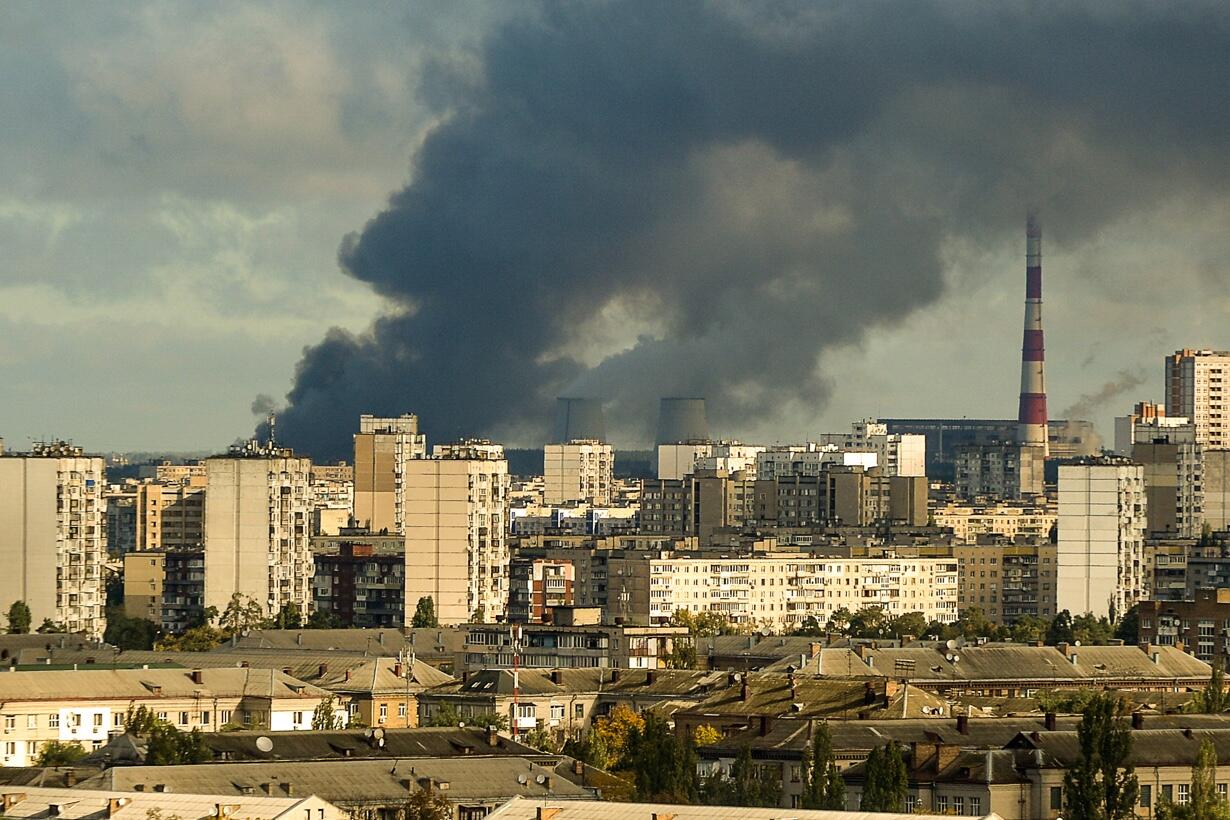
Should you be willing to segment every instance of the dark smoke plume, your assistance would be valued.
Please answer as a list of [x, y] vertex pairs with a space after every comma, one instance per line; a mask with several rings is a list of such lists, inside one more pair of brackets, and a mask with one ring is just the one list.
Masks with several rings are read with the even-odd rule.
[[[936, 300], [943, 291], [942, 247], [950, 239], [1019, 244], [1026, 203], [1038, 204], [1046, 216], [1049, 244], [1077, 243], [1112, 220], [1170, 198], [1217, 191], [1226, 179], [1230, 110], [1209, 85], [1228, 75], [1227, 8], [1217, 4], [900, 2], [716, 4], [675, 0], [668, 3], [549, 3], [499, 28], [482, 45], [476, 74], [435, 69], [420, 90], [443, 118], [413, 158], [411, 183], [339, 251], [342, 268], [386, 298], [392, 311], [359, 336], [336, 329], [305, 352], [279, 422], [279, 437], [322, 458], [343, 457], [359, 414], [416, 412], [432, 439], [479, 433], [523, 442], [544, 440], [556, 395], [603, 397], [615, 439], [647, 441], [659, 395], [706, 395], [715, 431], [735, 434], [744, 420], [813, 415], [829, 391], [817, 358]], [[593, 349], [614, 330], [638, 335]], [[962, 363], [938, 362], [937, 383]]]
[[1089, 420], [1092, 415], [1114, 399], [1145, 382], [1145, 375], [1140, 372], [1134, 373], [1126, 371], [1120, 371], [1115, 379], [1107, 382], [1097, 391], [1081, 395], [1075, 402], [1063, 411], [1061, 418], [1070, 419]]

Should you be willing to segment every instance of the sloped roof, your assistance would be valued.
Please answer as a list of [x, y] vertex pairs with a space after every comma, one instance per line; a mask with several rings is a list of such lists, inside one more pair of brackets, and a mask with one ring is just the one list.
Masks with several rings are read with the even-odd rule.
[[465, 630], [448, 627], [431, 629], [422, 628], [412, 629], [310, 629], [288, 630], [258, 629], [236, 638], [233, 645], [229, 644], [215, 651], [222, 652], [260, 648], [267, 649], [331, 651], [338, 650], [385, 656], [398, 653], [402, 649], [412, 649], [425, 656], [432, 654], [450, 655], [464, 649]]
[[86, 818], [117, 818], [121, 820], [145, 820], [151, 811], [159, 810], [170, 816], [191, 820], [217, 819], [219, 803], [230, 807], [230, 816], [253, 820], [269, 820], [289, 816], [300, 817], [305, 808], [323, 808], [329, 817], [341, 817], [341, 811], [311, 796], [295, 798], [287, 797], [216, 795], [173, 793], [143, 793], [53, 788], [23, 787], [19, 792], [5, 789], [6, 794], [18, 799], [5, 808], [4, 817], [31, 818], [53, 816], [52, 807], [58, 807], [53, 815], [68, 820], [82, 820]]
[[[451, 683], [455, 678], [419, 660], [405, 663], [391, 656], [366, 660], [356, 667], [342, 670], [328, 670], [324, 676], [315, 679], [316, 685], [334, 692], [377, 695], [414, 693], [426, 688]], [[396, 674], [399, 668], [403, 670], [401, 675]]]
[[207, 668], [201, 670], [202, 684], [193, 683], [191, 670], [169, 669], [86, 669], [71, 671], [20, 671], [0, 672], [0, 702], [67, 701], [94, 699], [133, 699], [201, 697], [256, 697], [320, 699], [330, 693], [276, 670], [245, 668]]
[[[553, 803], [548, 802], [549, 808], [559, 810], [551, 815], [553, 820], [650, 820], [655, 817], [670, 817], [674, 820], [780, 820], [785, 817], [801, 820], [917, 820], [934, 815], [831, 811], [771, 808], [755, 808], [644, 803], [622, 803], [603, 801], [584, 801]], [[543, 804], [541, 800], [513, 799], [487, 816], [492, 820], [534, 820]], [[983, 815], [982, 820], [1002, 820], [998, 814]]]
[[[1213, 742], [1219, 760], [1230, 759], [1230, 729], [1189, 728], [1185, 729], [1145, 729], [1132, 731], [1132, 748], [1127, 761], [1132, 766], [1172, 766], [1193, 767], [1202, 742], [1207, 739]], [[1012, 743], [1015, 748], [1041, 749], [1047, 765], [1067, 767], [1079, 760], [1081, 755], [1078, 733], [1074, 731], [1054, 731], [1019, 737]]]
[[[518, 674], [520, 694], [535, 695], [606, 692], [667, 699], [698, 697], [726, 683], [727, 673], [684, 670], [572, 669], [522, 669]], [[489, 669], [470, 674], [464, 682], [458, 681], [431, 689], [431, 694], [467, 694], [510, 695], [513, 691], [513, 671], [509, 669]]]
[[[794, 714], [800, 717], [816, 717], [841, 714], [852, 716], [859, 712], [883, 704], [879, 700], [883, 692], [883, 686], [870, 679], [821, 678], [813, 676], [795, 675], [793, 691], [789, 675], [769, 673], [745, 673], [739, 682], [724, 688], [705, 698], [687, 712], [691, 714], [734, 715], [785, 715]], [[748, 695], [745, 701], [742, 696], [743, 679], [746, 679]]]
[[409, 758], [391, 761], [384, 759], [226, 763], [167, 766], [113, 767], [77, 787], [128, 790], [141, 786], [148, 792], [160, 785], [168, 792], [208, 793], [228, 795], [263, 794], [267, 786], [274, 794], [285, 794], [287, 784], [294, 794], [313, 794], [334, 804], [386, 803], [403, 799], [411, 788], [417, 790], [429, 782], [451, 800], [501, 800], [519, 796], [562, 799], [591, 797], [594, 793], [523, 757], [489, 757], [481, 758]]

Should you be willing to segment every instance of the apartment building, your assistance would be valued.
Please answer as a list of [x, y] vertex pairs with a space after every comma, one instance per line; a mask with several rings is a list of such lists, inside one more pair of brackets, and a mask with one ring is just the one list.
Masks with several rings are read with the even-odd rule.
[[403, 552], [378, 552], [372, 544], [342, 542], [335, 550], [315, 551], [314, 610], [335, 615], [343, 627], [399, 627], [406, 622], [405, 601], [405, 585], [406, 562]]
[[141, 618], [162, 625], [162, 607], [165, 572], [165, 553], [149, 550], [138, 552], [131, 552], [124, 555], [123, 564], [124, 614], [130, 618]]
[[543, 499], [545, 504], [554, 505], [572, 502], [583, 502], [600, 506], [610, 504], [613, 482], [614, 451], [611, 445], [597, 440], [583, 439], [563, 443], [547, 444], [544, 449], [544, 482]]
[[554, 607], [566, 607], [575, 605], [575, 567], [572, 561], [561, 561], [515, 556], [510, 560], [509, 571], [510, 592], [508, 610], [508, 621], [516, 623], [542, 623], [549, 620]]
[[1185, 417], [1167, 416], [1165, 405], [1139, 401], [1135, 406], [1133, 412], [1125, 416], [1115, 418], [1115, 454], [1127, 457], [1132, 456], [1132, 446], [1138, 442], [1150, 442], [1160, 437], [1164, 440], [1174, 442], [1195, 442], [1195, 428], [1191, 420]]
[[334, 465], [313, 465], [311, 475], [312, 515], [311, 530], [313, 535], [336, 535], [350, 526], [354, 510], [354, 489], [353, 468], [343, 464]]
[[1218, 531], [1230, 530], [1230, 449], [1217, 450], [1203, 449], [1201, 453], [1202, 477], [1202, 517], [1212, 530]]
[[130, 481], [119, 485], [109, 485], [104, 493], [106, 524], [105, 528], [107, 553], [112, 556], [121, 556], [135, 548], [136, 544], [136, 484]]
[[1046, 448], [1012, 442], [962, 445], [955, 450], [955, 482], [957, 494], [962, 498], [1025, 499], [1043, 495]]
[[1188, 539], [1151, 539], [1145, 543], [1143, 551], [1146, 584], [1150, 586], [1149, 599], [1163, 601], [1180, 601], [1188, 599], [1187, 580], [1188, 553], [1194, 542]]
[[1000, 537], [1010, 541], [1020, 536], [1035, 539], [1049, 539], [1057, 521], [1057, 513], [1046, 504], [1024, 505], [1001, 502], [980, 504], [951, 502], [936, 506], [931, 512], [931, 520], [936, 527], [952, 531], [954, 537], [959, 543], [974, 544], [987, 537]]
[[200, 547], [204, 539], [204, 512], [207, 475], [196, 472], [187, 472], [180, 478], [141, 483], [136, 486], [136, 550], [151, 550], [191, 549]]
[[374, 532], [405, 533], [405, 508], [406, 466], [409, 461], [426, 457], [426, 437], [418, 431], [418, 418], [410, 413], [394, 418], [383, 418], [365, 414], [360, 417], [359, 431], [354, 437], [354, 514], [358, 525]]
[[1009, 625], [1026, 616], [1048, 619], [1056, 614], [1058, 566], [1058, 547], [1047, 540], [1018, 543], [1002, 540], [976, 544], [954, 546], [953, 553], [959, 567], [958, 610], [977, 608], [991, 621], [1000, 625]]
[[876, 452], [857, 452], [841, 449], [835, 444], [824, 445], [809, 443], [805, 445], [770, 448], [758, 454], [755, 476], [760, 480], [799, 476], [817, 476], [832, 466], [861, 467], [868, 469], [878, 466], [879, 458]]
[[926, 439], [924, 435], [916, 434], [889, 433], [887, 425], [874, 419], [864, 419], [853, 423], [850, 434], [824, 434], [819, 437], [819, 443], [835, 445], [843, 451], [876, 453], [877, 465], [886, 476], [926, 476]]
[[954, 558], [877, 557], [821, 558], [799, 553], [717, 559], [697, 556], [627, 555], [608, 559], [608, 621], [619, 615], [632, 623], [665, 624], [677, 610], [720, 613], [732, 621], [782, 631], [798, 628], [809, 615], [825, 624], [837, 609], [855, 610], [879, 605], [891, 616], [920, 611], [928, 621], [954, 622], [958, 615], [958, 563]]
[[[219, 731], [225, 726], [257, 727], [275, 732], [310, 729], [315, 707], [331, 693], [274, 670], [245, 668], [209, 668], [197, 670], [153, 669], [7, 672], [0, 676], [0, 717], [4, 727], [0, 741], [0, 758], [5, 766], [32, 766], [42, 745], [49, 742], [78, 743], [88, 750], [99, 748], [114, 734], [123, 733], [126, 714], [142, 706], [181, 730]], [[345, 702], [338, 704], [335, 715], [344, 722], [347, 712]]]
[[1060, 466], [1058, 488], [1058, 559], [1060, 567], [1057, 607], [1075, 613], [1090, 613], [1106, 617], [1112, 611], [1121, 614], [1147, 595], [1143, 549], [1147, 525], [1144, 468], [1123, 458], [1109, 457]]
[[1204, 520], [1203, 466], [1201, 448], [1193, 441], [1169, 441], [1165, 434], [1158, 434], [1147, 442], [1138, 440], [1132, 447], [1131, 459], [1142, 466], [1146, 500], [1146, 523], [1149, 534], [1156, 537], [1196, 537], [1200, 535]]
[[1227, 398], [1227, 391], [1230, 387], [1230, 352], [1223, 351], [1182, 349], [1165, 358], [1165, 415], [1189, 418], [1194, 425], [1196, 443], [1205, 449], [1219, 449], [1230, 448], [1230, 405]]
[[310, 489], [311, 459], [295, 457], [288, 449], [250, 448], [206, 460], [206, 496], [203, 541], [205, 569], [204, 605], [224, 611], [236, 593], [257, 603], [272, 617], [287, 604], [296, 604], [303, 613], [311, 610], [314, 564], [310, 546], [311, 497]]
[[597, 668], [654, 669], [664, 668], [667, 656], [673, 651], [674, 641], [688, 636], [688, 628], [662, 625], [639, 626], [596, 622], [599, 612], [595, 608], [576, 620], [594, 621], [587, 623], [562, 623], [569, 619], [561, 612], [557, 624], [491, 625], [471, 625], [466, 628], [465, 649], [455, 666], [460, 672], [519, 667], [523, 669], [593, 669]]
[[433, 597], [438, 620], [443, 624], [465, 623], [477, 616], [493, 620], [505, 615], [508, 598], [509, 543], [508, 539], [509, 487], [508, 465], [502, 446], [483, 440], [468, 440], [434, 448], [431, 458], [407, 460], [405, 477], [406, 521], [405, 558], [407, 567], [405, 600], [408, 618], [421, 597]]
[[200, 622], [205, 612], [205, 553], [203, 549], [169, 551], [162, 554], [164, 573], [162, 581], [162, 607], [161, 622], [164, 630], [174, 633], [180, 633]]
[[30, 453], [0, 455], [0, 562], [6, 569], [0, 577], [0, 605], [6, 610], [13, 601], [24, 600], [30, 609], [34, 628], [46, 620], [62, 625], [67, 631], [100, 638], [105, 630], [105, 590], [102, 572], [106, 555], [103, 459], [85, 456], [80, 448], [61, 442], [37, 444]]

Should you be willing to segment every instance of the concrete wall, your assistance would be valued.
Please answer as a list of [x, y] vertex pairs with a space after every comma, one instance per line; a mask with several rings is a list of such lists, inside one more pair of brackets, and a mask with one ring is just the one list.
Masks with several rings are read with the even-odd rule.
[[0, 563], [5, 571], [0, 574], [0, 616], [5, 615], [13, 601], [24, 600], [31, 609], [33, 630], [46, 618], [56, 620], [57, 512], [57, 460], [53, 458], [0, 458]]

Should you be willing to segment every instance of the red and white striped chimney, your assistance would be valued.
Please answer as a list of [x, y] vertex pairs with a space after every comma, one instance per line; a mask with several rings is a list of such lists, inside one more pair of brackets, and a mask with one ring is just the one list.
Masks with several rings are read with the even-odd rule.
[[1048, 437], [1046, 398], [1044, 372], [1044, 346], [1042, 320], [1041, 230], [1036, 213], [1030, 212], [1027, 219], [1027, 252], [1026, 289], [1018, 428], [1019, 443], [1048, 448]]

